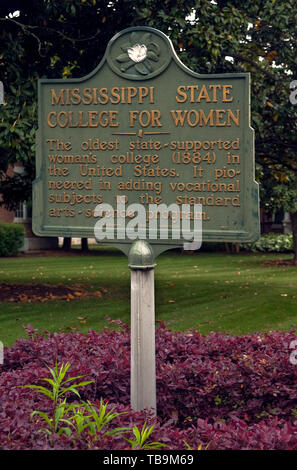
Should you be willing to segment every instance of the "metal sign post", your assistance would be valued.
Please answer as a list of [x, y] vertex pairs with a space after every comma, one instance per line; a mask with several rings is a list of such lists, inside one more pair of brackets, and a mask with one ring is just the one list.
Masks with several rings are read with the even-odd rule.
[[133, 410], [138, 411], [145, 409], [149, 409], [156, 414], [156, 381], [155, 358], [155, 306], [154, 283], [154, 255], [151, 247], [145, 240], [138, 240], [132, 244], [129, 254], [129, 267], [131, 270], [131, 406]]

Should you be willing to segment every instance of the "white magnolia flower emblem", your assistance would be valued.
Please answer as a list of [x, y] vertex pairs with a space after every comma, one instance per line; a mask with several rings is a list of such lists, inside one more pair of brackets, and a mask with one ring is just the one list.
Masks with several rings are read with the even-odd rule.
[[127, 49], [127, 52], [131, 60], [137, 63], [142, 62], [147, 56], [147, 48], [144, 44], [142, 45], [136, 44], [132, 47]]
[[120, 68], [122, 72], [124, 72], [133, 67], [136, 71], [142, 75], [147, 75], [154, 71], [153, 63], [159, 61], [160, 52], [160, 48], [158, 44], [152, 40], [151, 33], [144, 33], [141, 38], [134, 32], [132, 32], [129, 38], [129, 42], [122, 45], [121, 46], [122, 53], [117, 56], [115, 60], [121, 64]]

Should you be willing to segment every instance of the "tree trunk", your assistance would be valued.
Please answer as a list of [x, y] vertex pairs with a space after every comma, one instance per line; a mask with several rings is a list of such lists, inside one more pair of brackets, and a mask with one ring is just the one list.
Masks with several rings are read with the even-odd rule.
[[293, 239], [293, 244], [294, 258], [294, 262], [297, 266], [297, 212], [293, 212], [295, 213], [290, 213], [290, 218], [292, 227]]
[[69, 251], [71, 248], [71, 237], [64, 237], [62, 249], [65, 251]]
[[81, 250], [85, 252], [88, 251], [88, 239], [86, 238], [82, 238], [81, 241]]

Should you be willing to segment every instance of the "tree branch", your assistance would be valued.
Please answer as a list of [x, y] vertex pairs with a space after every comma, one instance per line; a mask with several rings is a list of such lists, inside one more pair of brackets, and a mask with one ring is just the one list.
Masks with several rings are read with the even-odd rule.
[[248, 63], [267, 76], [275, 81], [281, 80], [280, 79], [270, 72], [261, 67], [258, 63], [253, 60], [249, 58], [236, 53], [231, 53], [224, 51], [222, 53], [223, 55], [232, 57], [240, 61], [246, 62]]
[[42, 44], [40, 40], [36, 34], [29, 30], [37, 27], [26, 25], [12, 18], [9, 17], [5, 18], [0, 18], [0, 21], [7, 21], [11, 22], [15, 24], [23, 30], [24, 34], [28, 34], [32, 36], [37, 40], [38, 44], [38, 51], [41, 56], [42, 56], [41, 51]]
[[96, 33], [94, 35], [84, 38], [71, 38], [68, 36], [63, 32], [47, 26], [38, 26], [28, 25], [21, 23], [21, 22], [9, 17], [5, 18], [0, 18], [0, 21], [9, 21], [15, 24], [21, 28], [25, 34], [29, 34], [31, 35], [37, 40], [38, 44], [38, 51], [41, 56], [41, 50], [42, 44], [40, 39], [37, 35], [32, 32], [32, 29], [43, 29], [51, 32], [60, 36], [65, 40], [69, 41], [73, 44], [76, 42], [84, 42], [89, 41], [97, 37], [100, 33], [100, 29], [98, 29]]

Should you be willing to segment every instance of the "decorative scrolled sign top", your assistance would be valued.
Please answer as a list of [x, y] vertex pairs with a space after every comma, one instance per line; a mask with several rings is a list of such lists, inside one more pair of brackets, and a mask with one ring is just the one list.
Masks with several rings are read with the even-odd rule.
[[112, 70], [121, 77], [137, 80], [142, 80], [151, 79], [165, 70], [171, 61], [172, 55], [170, 44], [167, 37], [159, 31], [143, 27], [138, 30], [135, 28], [124, 30], [113, 38], [110, 42], [107, 48], [107, 61]]

